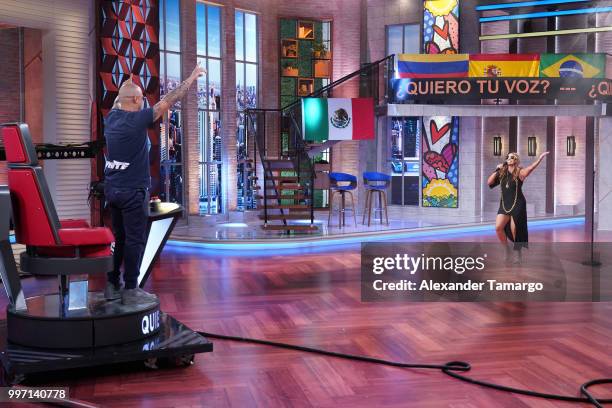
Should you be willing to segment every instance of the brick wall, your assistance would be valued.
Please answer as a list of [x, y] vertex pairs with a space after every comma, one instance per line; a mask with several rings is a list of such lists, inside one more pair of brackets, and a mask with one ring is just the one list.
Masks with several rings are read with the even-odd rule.
[[236, 102], [236, 91], [235, 48], [235, 10], [230, 7], [224, 7], [222, 14], [222, 54], [224, 58], [222, 73], [222, 82], [224, 90], [226, 94], [221, 100], [221, 128], [226, 130], [222, 134], [222, 161], [223, 181], [222, 188], [225, 193], [223, 195], [226, 200], [225, 210], [236, 210], [237, 200], [237, 153], [236, 136], [237, 126], [236, 117], [237, 113]]
[[[596, 33], [596, 52], [604, 52], [611, 53], [612, 49], [612, 32], [609, 31], [607, 32]], [[612, 13], [601, 13], [597, 15], [596, 25], [599, 27], [610, 26], [612, 25]], [[612, 59], [609, 55], [607, 59], [606, 72], [606, 78], [612, 78]]]
[[[185, 169], [184, 173], [185, 199], [189, 214], [198, 214], [199, 210], [200, 182], [200, 170], [199, 159], [200, 143], [198, 133], [198, 109], [196, 88], [194, 85], [182, 102], [183, 128], [184, 135], [183, 152], [185, 158], [184, 163]], [[195, 26], [196, 22], [196, 6], [195, 1], [182, 1], [180, 10], [181, 16], [181, 36], [182, 56], [181, 65], [183, 78], [189, 77], [197, 61], [196, 54], [197, 43]], [[186, 29], [191, 26], [194, 29]]]
[[[2, 64], [0, 64], [0, 123], [19, 121], [20, 117], [19, 94], [20, 94], [19, 63], [19, 33], [17, 28], [4, 28], [0, 30], [0, 55], [2, 55]], [[6, 171], [6, 162], [0, 162], [0, 184], [7, 184]]]
[[[522, 167], [526, 167], [536, 160], [540, 154], [548, 150], [546, 143], [546, 117], [525, 117], [519, 118], [518, 127], [518, 137], [517, 144]], [[545, 214], [546, 204], [546, 163], [543, 161], [539, 166], [529, 177], [522, 188], [528, 204], [528, 216], [539, 215]], [[535, 136], [537, 141], [537, 147], [536, 156], [532, 157], [528, 156], [528, 137]], [[533, 208], [533, 212], [529, 211]]]
[[[555, 195], [555, 200], [556, 212], [561, 213], [571, 213], [572, 209], [565, 206], [574, 206], [578, 212], [584, 213], [585, 203], [584, 199], [585, 195], [585, 169], [584, 165], [585, 161], [585, 141], [586, 119], [574, 117], [556, 117], [556, 161], [555, 178], [556, 182]], [[576, 151], [575, 156], [566, 156], [566, 137], [570, 135], [574, 135], [576, 139]]]
[[[555, 212], [561, 214], [571, 214], [575, 212], [584, 213], [585, 203], [585, 162], [586, 118], [556, 117], [556, 136], [555, 143], [556, 147], [555, 190]], [[556, 53], [586, 52], [587, 44], [587, 35], [578, 35], [576, 36], [563, 36], [568, 39], [558, 38], [556, 44]], [[587, 26], [587, 16], [568, 16], [558, 20], [557, 29], [568, 29]], [[572, 157], [566, 156], [566, 137], [573, 134], [576, 139], [576, 155]], [[574, 209], [565, 206], [575, 206]]]
[[[480, 24], [482, 35], [488, 35], [505, 34], [510, 32], [510, 21], [497, 21], [484, 24]], [[485, 53], [507, 53], [509, 49], [509, 40], [499, 39], [495, 40], [482, 41], [480, 52]], [[485, 17], [490, 17], [503, 15], [507, 15], [509, 13], [502, 11], [487, 11], [482, 14]]]
[[[531, 37], [529, 38], [521, 38], [517, 40], [518, 53], [537, 53], [546, 52], [547, 42], [547, 37]], [[521, 32], [548, 31], [546, 19], [533, 19], [531, 20], [525, 20], [524, 24]]]
[[368, 61], [375, 61], [385, 57], [386, 47], [386, 26], [396, 24], [421, 24], [422, 7], [416, 1], [378, 0], [367, 0], [367, 42], [368, 46], [367, 53], [369, 57]]
[[[229, 211], [235, 209], [237, 197], [236, 178], [236, 115], [235, 92], [235, 51], [234, 20], [236, 8], [257, 13], [259, 27], [259, 57], [260, 68], [259, 107], [264, 108], [278, 108], [278, 62], [279, 54], [278, 33], [278, 19], [282, 17], [296, 17], [318, 19], [332, 19], [333, 78], [337, 79], [359, 68], [360, 48], [360, 29], [361, 9], [355, 6], [356, 0], [318, 0], [306, 2], [282, 2], [278, 0], [221, 0], [214, 2], [223, 5], [222, 20], [222, 76], [223, 90], [221, 102], [222, 116], [222, 159], [224, 163], [224, 188]], [[183, 109], [185, 121], [185, 135], [188, 145], [186, 149], [186, 169], [187, 201], [190, 214], [198, 214], [199, 184], [197, 118], [197, 108], [194, 89], [189, 96]], [[181, 4], [183, 49], [183, 75], [189, 75], [196, 60], [186, 54], [194, 54], [195, 40], [195, 0], [183, 0]], [[336, 163], [342, 171], [350, 171], [355, 173], [358, 162], [359, 146], [358, 142], [342, 142], [331, 156], [344, 158]], [[269, 135], [278, 135], [278, 121], [267, 121]], [[268, 152], [278, 151], [277, 137], [269, 137]], [[343, 96], [356, 96], [357, 88], [344, 87]]]

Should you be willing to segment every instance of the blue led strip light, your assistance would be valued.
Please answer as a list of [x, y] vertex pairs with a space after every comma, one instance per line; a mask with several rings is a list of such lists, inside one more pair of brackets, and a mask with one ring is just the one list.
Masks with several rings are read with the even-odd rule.
[[480, 36], [479, 39], [482, 41], [493, 40], [505, 39], [524, 38], [546, 36], [555, 36], [576, 34], [580, 34], [598, 32], [603, 32], [612, 31], [612, 26], [608, 26], [604, 27], [598, 27], [578, 29], [557, 30], [542, 32], [534, 32], [511, 34], [501, 34]]
[[512, 3], [493, 4], [478, 6], [476, 7], [476, 11], [496, 10], [513, 8], [526, 7], [533, 7], [553, 5], [559, 5], [573, 3], [579, 3], [588, 2], [592, 0], [540, 0], [538, 1], [524, 1]]
[[572, 15], [589, 14], [610, 12], [612, 11], [612, 7], [598, 7], [594, 8], [581, 9], [546, 12], [540, 12], [520, 14], [488, 17], [482, 17], [478, 20], [483, 23], [487, 22], [502, 21], [537, 18], [554, 17]]
[[[326, 239], [319, 238], [306, 241], [291, 240], [268, 242], [264, 240], [257, 242], [229, 242], [225, 243], [221, 240], [204, 242], [184, 241], [171, 239], [166, 242], [168, 247], [188, 247], [215, 250], [255, 250], [264, 255], [274, 254], [274, 252], [261, 252], [261, 250], [270, 251], [281, 250], [302, 250], [309, 248], [350, 245], [354, 245], [366, 242], [384, 241], [404, 239], [434, 238], [441, 241], [445, 239], [470, 236], [472, 234], [493, 234], [493, 228], [492, 224], [480, 224], [480, 225], [439, 228], [424, 230], [418, 230], [398, 231], [394, 233], [375, 235], [367, 235], [344, 237], [340, 236]], [[573, 217], [571, 218], [534, 220], [528, 222], [530, 230], [548, 229], [557, 227], [579, 225], [584, 224], [584, 217]]]

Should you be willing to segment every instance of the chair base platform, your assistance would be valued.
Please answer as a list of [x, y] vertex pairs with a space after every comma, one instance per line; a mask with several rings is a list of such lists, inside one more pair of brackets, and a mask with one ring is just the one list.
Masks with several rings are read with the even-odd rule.
[[[9, 386], [20, 382], [29, 374], [44, 373], [70, 369], [140, 361], [148, 362], [165, 359], [184, 365], [188, 365], [193, 362], [193, 354], [211, 352], [213, 348], [213, 344], [205, 338], [167, 314], [160, 312], [160, 329], [155, 335], [140, 340], [117, 345], [84, 349], [54, 349], [26, 347], [7, 342], [0, 353], [0, 360], [3, 368], [2, 386]], [[0, 326], [0, 337], [5, 340], [7, 331], [6, 322], [1, 321]], [[66, 337], [73, 335], [66, 333]]]
[[159, 301], [137, 305], [122, 305], [120, 299], [106, 302], [102, 292], [89, 292], [87, 308], [71, 310], [63, 309], [59, 294], [42, 295], [26, 299], [27, 311], [19, 311], [10, 305], [7, 309], [8, 342], [30, 347], [61, 349], [100, 347], [140, 340], [154, 335], [160, 329], [160, 316]]

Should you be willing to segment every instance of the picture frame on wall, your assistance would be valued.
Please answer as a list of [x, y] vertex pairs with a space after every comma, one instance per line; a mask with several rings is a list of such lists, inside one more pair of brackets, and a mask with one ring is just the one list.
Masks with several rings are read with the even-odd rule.
[[314, 30], [314, 23], [309, 21], [299, 21], [298, 24], [298, 39], [306, 39], [311, 40], [315, 39]]
[[298, 87], [297, 92], [298, 96], [307, 96], [312, 93], [314, 92], [314, 79], [312, 78], [299, 78], [298, 80], [297, 89]]
[[294, 39], [281, 39], [281, 58], [298, 58], [298, 41]]

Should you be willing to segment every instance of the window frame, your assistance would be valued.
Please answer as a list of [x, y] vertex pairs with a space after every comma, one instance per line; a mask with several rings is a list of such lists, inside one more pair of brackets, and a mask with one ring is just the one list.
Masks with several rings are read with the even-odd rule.
[[[241, 122], [246, 126], [246, 118], [244, 113], [247, 109], [251, 109], [259, 107], [261, 94], [260, 89], [261, 82], [260, 77], [261, 73], [260, 68], [261, 54], [259, 25], [260, 27], [260, 15], [256, 12], [239, 8], [234, 9], [235, 43], [235, 59], [236, 95], [235, 99], [236, 107], [236, 124], [237, 122], [236, 134], [237, 142], [241, 142], [239, 134]], [[236, 203], [237, 209], [244, 211], [256, 209], [256, 203], [254, 199], [251, 203], [248, 202], [249, 192], [252, 198], [256, 192], [248, 185], [249, 180], [246, 162], [240, 162], [248, 158], [249, 146], [249, 141], [246, 132], [244, 128], [243, 133], [245, 149], [247, 157], [241, 157], [241, 151], [237, 150], [237, 156], [238, 164], [236, 169], [237, 173], [238, 181], [242, 183], [242, 191], [238, 194]], [[255, 48], [254, 52], [255, 60], [248, 60], [247, 55], [247, 15], [253, 16], [255, 24], [254, 30], [255, 34]], [[247, 90], [249, 85], [247, 82], [247, 72], [249, 67], [255, 70], [255, 102], [254, 106], [248, 106]], [[237, 28], [240, 17], [242, 21], [241, 40], [242, 47], [240, 59], [238, 50], [239, 37]], [[240, 73], [241, 75], [240, 82], [243, 88], [243, 97], [240, 102], [238, 98], [238, 78]], [[241, 66], [241, 72], [238, 71]]]
[[[206, 211], [201, 211], [201, 204], [199, 204], [198, 212], [200, 215], [209, 214], [219, 214], [223, 213], [223, 164], [222, 160], [208, 160], [206, 153], [214, 155], [215, 145], [210, 135], [211, 115], [217, 114], [220, 124], [222, 117], [221, 102], [212, 109], [210, 107], [210, 74], [205, 75], [206, 103], [205, 108], [201, 108], [199, 98], [197, 102], [199, 157], [198, 165], [199, 165], [200, 187], [198, 203], [202, 203], [204, 198], [208, 198]], [[204, 67], [209, 72], [210, 60], [218, 61], [219, 69], [219, 102], [223, 97], [222, 91], [223, 71], [223, 5], [198, 0], [196, 3], [196, 8], [201, 4], [204, 8], [204, 22], [203, 27], [205, 44], [204, 48], [205, 54], [199, 54], [197, 41], [200, 28], [198, 24], [197, 11], [196, 12], [196, 45], [195, 54], [197, 62], [204, 61]], [[209, 55], [209, 8], [214, 7], [219, 8], [219, 57]], [[218, 176], [218, 187], [217, 206], [216, 213], [212, 213], [212, 206], [210, 200], [210, 179], [209, 166], [217, 166]], [[203, 139], [200, 126], [206, 126], [204, 137], [211, 138], [210, 143]], [[196, 83], [197, 88], [199, 85], [199, 79]], [[200, 120], [203, 114], [204, 120]]]
[[[168, 15], [168, 0], [159, 0], [158, 6], [159, 8], [159, 15], [160, 31], [163, 30], [163, 35], [160, 35], [159, 41], [160, 45], [159, 50], [160, 60], [160, 101], [168, 92], [168, 55], [173, 55], [179, 58], [179, 75], [178, 79], [179, 83], [183, 81], [182, 68], [182, 62], [183, 46], [182, 42], [183, 26], [180, 13], [181, 9], [181, 1], [177, 0], [178, 10], [178, 24], [179, 28], [178, 37], [178, 51], [167, 50], [168, 41], [167, 36], [168, 31], [167, 27]], [[168, 172], [173, 167], [179, 167], [183, 183], [181, 190], [181, 202], [184, 206], [186, 195], [184, 181], [185, 180], [184, 151], [181, 151], [181, 162], [168, 162]], [[160, 121], [160, 133], [162, 127], [168, 132], [170, 128], [170, 116], [165, 112]], [[180, 101], [170, 108], [169, 110], [182, 112]], [[161, 87], [162, 79], [165, 86], [165, 93], [162, 93]], [[165, 181], [159, 180], [163, 183], [162, 188], [166, 194], [166, 188]], [[161, 150], [159, 160], [162, 161]], [[166, 200], [171, 199], [166, 195]], [[164, 73], [162, 78], [161, 72]], [[181, 140], [182, 144], [185, 140]]]
[[[255, 107], [259, 107], [260, 93], [260, 46], [259, 42], [260, 38], [259, 31], [260, 18], [258, 13], [244, 9], [236, 8], [235, 11], [235, 18], [237, 13], [243, 13], [243, 39], [242, 43], [243, 47], [242, 54], [243, 58], [241, 59], [235, 58], [236, 72], [237, 75], [237, 68], [238, 64], [242, 64], [243, 68], [243, 83], [246, 89], [246, 79], [247, 65], [255, 66], [256, 76], [256, 102]], [[246, 60], [246, 49], [247, 45], [245, 40], [246, 36], [246, 14], [250, 14], [255, 16], [255, 29], [256, 37], [255, 42], [256, 48], [255, 52], [256, 58], [255, 62]], [[247, 108], [240, 110], [237, 104], [236, 108], [237, 112], [242, 112]], [[246, 107], [246, 101], [243, 105]]]
[[406, 37], [406, 26], [415, 26], [417, 31], [419, 35], [418, 43], [417, 47], [420, 53], [422, 50], [422, 35], [421, 24], [417, 22], [411, 22], [409, 23], [390, 24], [385, 26], [385, 54], [386, 56], [390, 55], [389, 44], [389, 29], [393, 27], [402, 27], [402, 33], [401, 37], [402, 41], [402, 53], [405, 53], [406, 47], [405, 39]]

